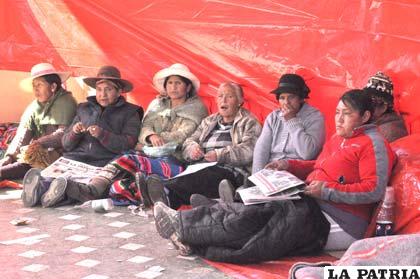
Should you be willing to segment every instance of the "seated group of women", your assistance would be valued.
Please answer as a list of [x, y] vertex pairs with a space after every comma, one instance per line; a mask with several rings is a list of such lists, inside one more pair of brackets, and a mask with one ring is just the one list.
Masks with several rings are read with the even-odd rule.
[[[303, 78], [295, 74], [282, 74], [277, 88], [272, 91], [279, 103], [279, 108], [268, 115], [262, 129], [257, 119], [247, 110], [243, 108], [244, 96], [241, 86], [231, 82], [221, 83], [215, 96], [218, 112], [209, 116], [205, 106], [197, 95], [200, 85], [199, 79], [183, 64], [175, 64], [156, 73], [152, 81], [159, 94], [150, 104], [143, 118], [143, 108], [127, 102], [121, 94], [132, 90], [132, 83], [122, 78], [118, 69], [112, 66], [103, 66], [95, 77], [85, 78], [84, 82], [96, 90], [96, 95], [76, 107], [76, 101], [61, 86], [69, 74], [56, 71], [50, 64], [43, 63], [33, 66], [30, 78], [25, 81], [32, 83], [36, 99], [25, 111], [17, 134], [0, 165], [0, 179], [20, 178], [24, 175], [22, 199], [25, 206], [41, 205], [49, 207], [111, 196], [117, 202], [153, 204], [158, 232], [165, 238], [170, 238], [184, 253], [193, 251], [209, 259], [234, 262], [247, 262], [271, 259], [296, 251], [307, 252], [321, 248], [342, 249], [355, 240], [362, 238], [374, 206], [383, 196], [394, 161], [394, 156], [386, 139], [392, 141], [407, 134], [403, 121], [393, 110], [393, 86], [391, 80], [380, 72], [370, 78], [364, 90], [349, 90], [340, 99], [335, 113], [336, 133], [325, 145], [325, 127], [322, 113], [305, 102], [310, 91]], [[264, 205], [246, 206], [240, 203], [216, 203], [205, 198], [202, 205], [187, 211], [178, 212], [173, 210], [184, 204], [189, 204], [192, 194], [200, 194], [208, 198], [219, 198], [219, 183], [227, 180], [236, 188], [247, 183], [247, 176], [265, 167], [289, 171], [307, 181], [303, 198], [298, 201], [271, 202]], [[85, 184], [63, 177], [53, 179], [41, 176], [40, 170], [31, 166], [45, 167], [51, 162], [51, 151], [64, 157], [101, 167], [101, 173]], [[182, 172], [188, 164], [198, 162], [216, 162], [216, 164], [191, 174], [172, 178]]]

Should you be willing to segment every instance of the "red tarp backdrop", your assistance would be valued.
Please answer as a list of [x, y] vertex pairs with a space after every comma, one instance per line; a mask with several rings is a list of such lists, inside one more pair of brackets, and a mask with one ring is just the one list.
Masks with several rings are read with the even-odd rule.
[[419, 101], [420, 76], [420, 34], [417, 29], [420, 24], [420, 2], [411, 0], [385, 1], [326, 1], [273, 1], [237, 0], [230, 1], [166, 0], [123, 1], [99, 0], [72, 1], [68, 0], [0, 0], [0, 70], [29, 71], [33, 64], [47, 60], [63, 70], [70, 70], [76, 75], [93, 75], [101, 64], [113, 64], [121, 68], [124, 76], [134, 82], [136, 88], [130, 98], [146, 107], [155, 94], [150, 81], [156, 71], [175, 62], [185, 63], [199, 77], [203, 85], [200, 93], [214, 112], [213, 96], [218, 83], [228, 80], [236, 81], [245, 87], [247, 106], [262, 120], [276, 105], [274, 97], [267, 92], [275, 87], [280, 75], [287, 72], [296, 72], [304, 76], [312, 90], [310, 102], [321, 109], [327, 115], [327, 125], [330, 135], [333, 130], [332, 115], [338, 98], [346, 89], [364, 86], [368, 77], [379, 70], [386, 72], [394, 81], [398, 109], [403, 113], [411, 132], [419, 132], [420, 126], [415, 121], [419, 114], [415, 104]]
[[[0, 0], [0, 78], [7, 72], [7, 79], [15, 72], [28, 72], [34, 64], [44, 61], [52, 63], [59, 69], [72, 71], [75, 76], [95, 75], [101, 65], [112, 64], [120, 68], [124, 78], [134, 81], [135, 89], [129, 95], [129, 99], [146, 107], [156, 93], [151, 82], [155, 72], [176, 62], [186, 64], [201, 80], [200, 94], [214, 113], [215, 107], [213, 97], [219, 83], [229, 80], [239, 83], [245, 88], [246, 106], [261, 120], [276, 107], [275, 97], [268, 92], [275, 88], [279, 78], [283, 73], [293, 72], [303, 75], [312, 91], [309, 102], [322, 110], [326, 116], [329, 136], [334, 132], [333, 119], [337, 99], [347, 89], [364, 87], [369, 76], [381, 70], [394, 80], [396, 107], [404, 117], [411, 133], [420, 133], [420, 113], [418, 109], [420, 85], [420, 0], [319, 0], [315, 1], [287, 0], [262, 1], [258, 0], [145, 0], [141, 1], [85, 0]], [[418, 202], [419, 198], [417, 153], [418, 134], [393, 144], [400, 157], [392, 182], [396, 189], [398, 204], [396, 229], [402, 233], [418, 232], [419, 223]], [[223, 264], [215, 265], [238, 278], [286, 278], [290, 261], [245, 267]], [[19, 102], [15, 97], [19, 89], [0, 85], [4, 101]], [[7, 109], [18, 110], [12, 106], [0, 104], [0, 123], [7, 114]]]

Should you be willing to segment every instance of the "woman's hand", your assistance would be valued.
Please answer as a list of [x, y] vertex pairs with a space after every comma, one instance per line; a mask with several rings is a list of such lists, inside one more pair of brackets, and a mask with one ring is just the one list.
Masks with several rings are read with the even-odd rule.
[[296, 117], [297, 114], [299, 110], [289, 105], [285, 104], [284, 104], [281, 109], [283, 113], [283, 116], [286, 121]]
[[210, 151], [208, 152], [204, 155], [204, 159], [209, 162], [213, 162], [217, 161], [217, 155], [216, 151], [212, 150], [214, 151]]
[[193, 160], [195, 161], [199, 160], [204, 157], [204, 154], [199, 145], [198, 144], [191, 148], [191, 149], [189, 153], [189, 157]]
[[304, 191], [304, 195], [305, 194], [314, 198], [321, 198], [322, 189], [324, 188], [327, 182], [323, 181], [312, 181], [309, 185], [305, 187]]
[[102, 128], [96, 125], [92, 125], [87, 128], [87, 130], [92, 136], [96, 138], [100, 136], [102, 134], [103, 130]]
[[159, 136], [157, 134], [153, 134], [148, 137], [148, 141], [153, 145], [151, 146], [163, 146], [165, 143], [163, 139]]
[[82, 123], [83, 122], [76, 122], [78, 123], [74, 124], [72, 129], [73, 133], [78, 134], [82, 133], [86, 131], [86, 129]]
[[277, 161], [273, 161], [266, 165], [264, 168], [268, 169], [272, 169], [280, 171], [281, 170], [287, 170], [288, 166], [288, 164], [287, 160], [275, 160]]
[[143, 147], [144, 145], [140, 143], [137, 143], [135, 147], [135, 150], [138, 151], [142, 151], [143, 149]]

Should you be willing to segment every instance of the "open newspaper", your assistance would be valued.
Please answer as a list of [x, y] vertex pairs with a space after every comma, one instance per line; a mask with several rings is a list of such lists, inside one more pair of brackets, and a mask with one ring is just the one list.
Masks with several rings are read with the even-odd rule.
[[94, 166], [73, 160], [62, 157], [60, 157], [53, 163], [42, 171], [41, 174], [44, 177], [49, 177], [54, 178], [61, 177], [70, 178], [75, 181], [87, 184], [91, 178], [98, 175], [102, 168]]
[[286, 171], [280, 171], [268, 169], [264, 169], [247, 178], [257, 186], [246, 188], [238, 191], [245, 205], [252, 204], [263, 203], [276, 200], [289, 200], [300, 199], [298, 193], [302, 192], [305, 185], [304, 181], [301, 180], [292, 174]]

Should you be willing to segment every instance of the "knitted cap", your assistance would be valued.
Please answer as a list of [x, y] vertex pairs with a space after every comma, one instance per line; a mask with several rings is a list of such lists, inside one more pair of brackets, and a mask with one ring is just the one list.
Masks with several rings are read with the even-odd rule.
[[386, 93], [393, 95], [393, 83], [389, 77], [383, 73], [379, 71], [374, 76], [370, 77], [367, 83], [366, 88], [372, 88], [377, 90], [378, 91]]

